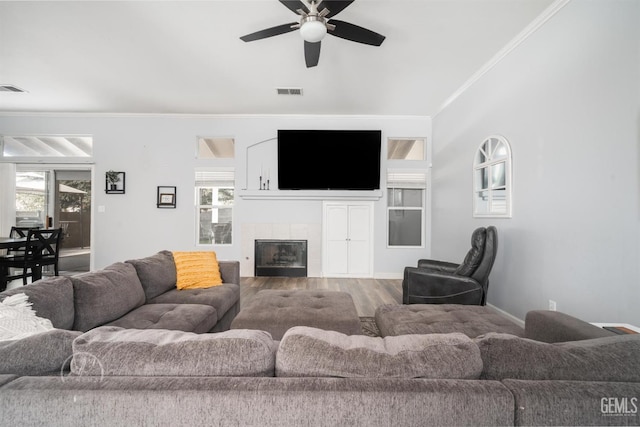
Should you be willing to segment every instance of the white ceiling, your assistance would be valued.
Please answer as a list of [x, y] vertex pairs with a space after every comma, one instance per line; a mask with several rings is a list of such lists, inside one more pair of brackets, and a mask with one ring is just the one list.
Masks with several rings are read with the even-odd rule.
[[[185, 114], [281, 114], [434, 115], [446, 99], [544, 10], [553, 0], [357, 0], [334, 18], [365, 27], [387, 36], [381, 47], [373, 47], [330, 36], [323, 39], [319, 66], [306, 69], [303, 54], [303, 43], [297, 31], [249, 43], [241, 41], [240, 36], [266, 28], [298, 20], [296, 16], [276, 0], [212, 0], [208, 1], [0, 1], [0, 84], [10, 84], [25, 89], [27, 93], [0, 92], [0, 112], [168, 113]], [[276, 87], [303, 88], [303, 96], [276, 95]]]

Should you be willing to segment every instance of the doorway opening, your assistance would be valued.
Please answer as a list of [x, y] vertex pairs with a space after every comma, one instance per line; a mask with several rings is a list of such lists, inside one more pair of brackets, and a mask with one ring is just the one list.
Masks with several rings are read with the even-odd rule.
[[40, 166], [20, 165], [16, 170], [16, 187], [15, 202], [16, 210], [15, 225], [21, 227], [62, 228], [62, 236], [59, 263], [60, 275], [73, 275], [90, 270], [91, 239], [91, 170], [87, 168], [80, 169], [52, 168], [44, 168]]

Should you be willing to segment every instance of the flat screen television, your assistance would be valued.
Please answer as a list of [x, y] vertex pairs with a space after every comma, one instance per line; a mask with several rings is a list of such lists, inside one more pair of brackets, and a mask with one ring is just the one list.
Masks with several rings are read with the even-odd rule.
[[381, 130], [278, 130], [278, 189], [283, 190], [375, 190], [380, 188], [381, 142]]

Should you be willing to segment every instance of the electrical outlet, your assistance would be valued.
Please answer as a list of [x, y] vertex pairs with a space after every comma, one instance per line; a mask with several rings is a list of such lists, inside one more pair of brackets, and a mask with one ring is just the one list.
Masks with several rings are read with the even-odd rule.
[[549, 300], [548, 303], [548, 309], [551, 311], [556, 311], [557, 307], [556, 301], [552, 300]]

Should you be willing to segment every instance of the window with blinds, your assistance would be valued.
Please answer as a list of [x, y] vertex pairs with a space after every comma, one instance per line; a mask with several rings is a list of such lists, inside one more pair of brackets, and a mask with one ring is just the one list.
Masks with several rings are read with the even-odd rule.
[[427, 186], [427, 172], [423, 170], [387, 170], [387, 185], [388, 247], [424, 247], [425, 201], [425, 194]]
[[209, 168], [205, 169], [196, 169], [195, 174], [196, 214], [196, 222], [198, 226], [197, 244], [204, 245], [219, 245], [232, 244], [232, 233], [235, 179], [235, 170], [231, 168]]

